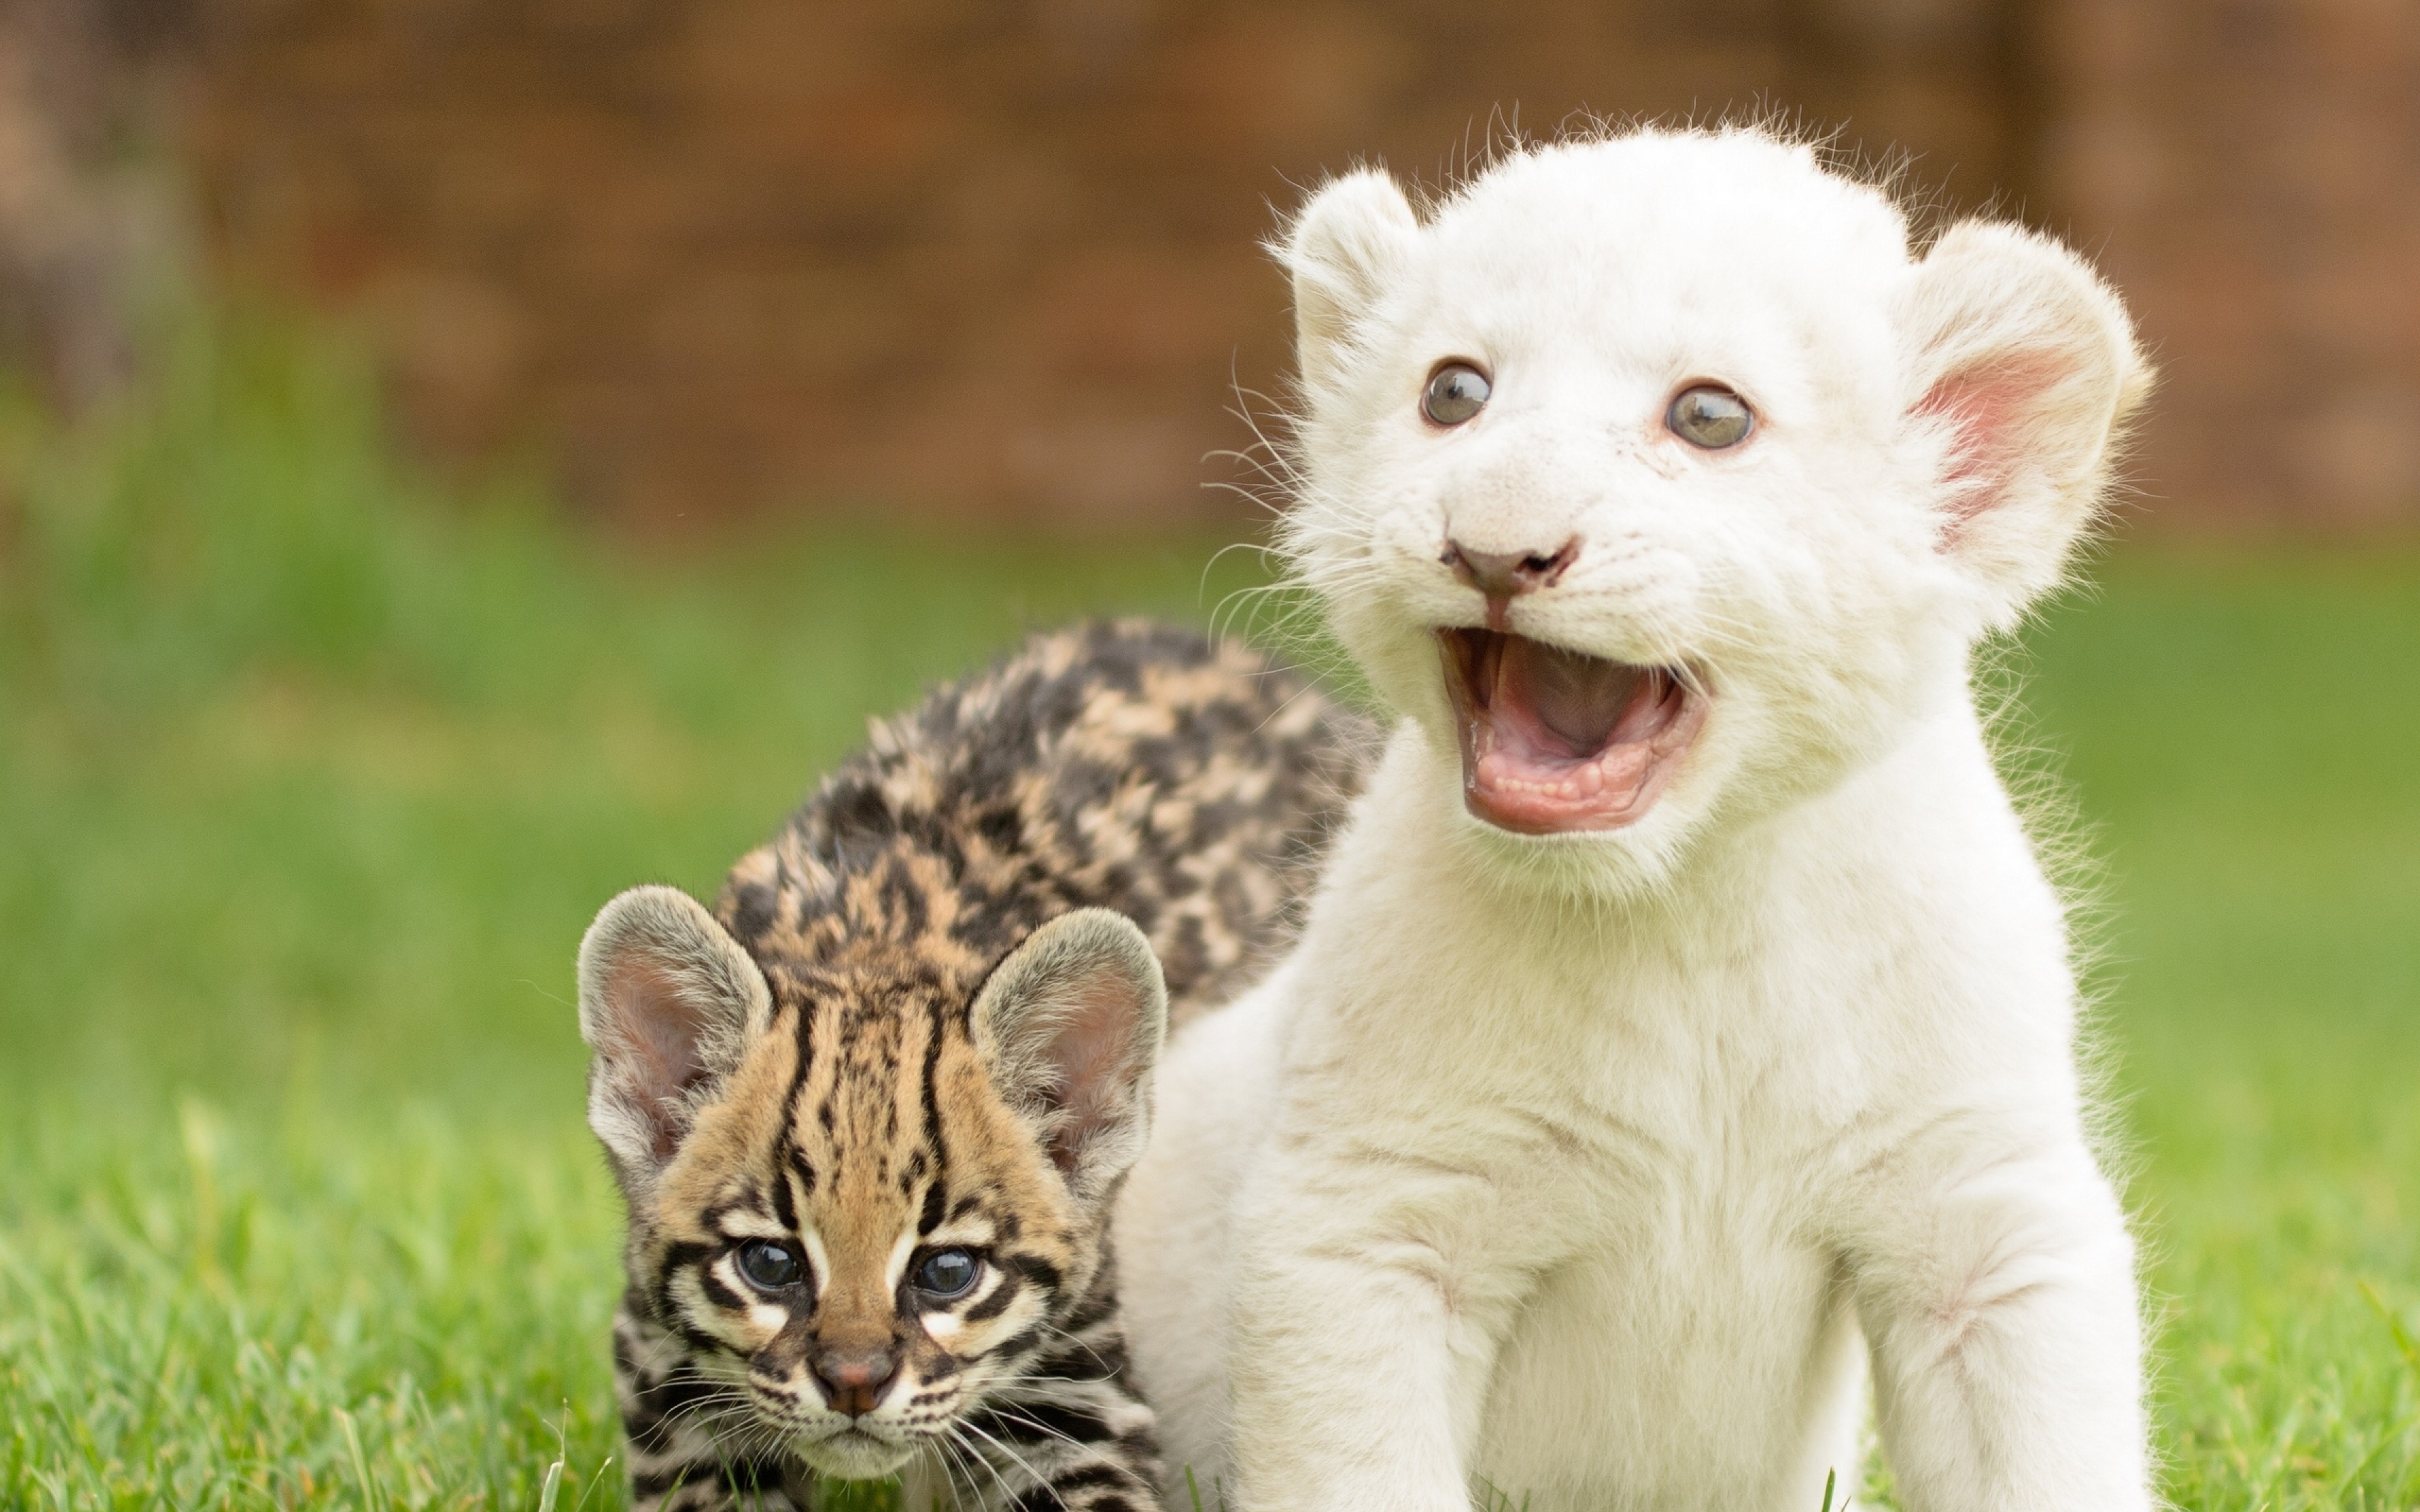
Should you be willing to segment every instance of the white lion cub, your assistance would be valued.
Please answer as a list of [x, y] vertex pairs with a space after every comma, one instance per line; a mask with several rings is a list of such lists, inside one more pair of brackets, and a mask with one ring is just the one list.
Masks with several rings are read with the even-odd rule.
[[2149, 383], [2123, 308], [2077, 257], [2012, 225], [1965, 224], [1916, 256], [1894, 204], [1765, 133], [1646, 131], [1519, 152], [1422, 215], [1382, 173], [1357, 172], [1318, 193], [1289, 231], [1303, 393], [1292, 557], [1401, 726], [1332, 862], [1297, 951], [1258, 990], [1179, 1037], [1166, 1065], [1158, 1135], [1125, 1197], [1118, 1240], [1136, 1365], [1161, 1412], [1168, 1456], [1244, 1512], [1463, 1512], [1481, 1481], [1541, 1512], [1668, 1508], [1817, 1512], [1829, 1472], [1854, 1486], [1867, 1382], [1902, 1504], [1913, 1512], [2149, 1507], [2133, 1251], [2125, 1216], [2086, 1140], [2064, 911], [1994, 771], [1970, 682], [1971, 649], [2054, 585], [2103, 494], [2116, 433]]

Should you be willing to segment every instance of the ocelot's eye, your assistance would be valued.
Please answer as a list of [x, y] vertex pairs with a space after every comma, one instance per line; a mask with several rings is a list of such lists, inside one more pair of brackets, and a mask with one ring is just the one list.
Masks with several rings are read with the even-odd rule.
[[1668, 410], [1667, 423], [1671, 432], [1701, 449], [1717, 450], [1736, 445], [1751, 433], [1754, 416], [1744, 399], [1729, 388], [1714, 384], [1698, 384], [1684, 390], [1674, 397]]
[[1422, 413], [1435, 424], [1449, 427], [1458, 425], [1477, 415], [1492, 395], [1490, 379], [1474, 365], [1462, 362], [1449, 362], [1437, 367], [1429, 378], [1421, 399]]
[[736, 1262], [740, 1274], [752, 1285], [769, 1293], [797, 1286], [801, 1278], [801, 1267], [798, 1253], [792, 1246], [779, 1242], [764, 1240], [751, 1240], [741, 1244], [736, 1254]]
[[962, 1296], [972, 1289], [981, 1273], [981, 1263], [970, 1250], [953, 1247], [935, 1251], [923, 1257], [913, 1273], [913, 1285], [929, 1298], [946, 1301]]

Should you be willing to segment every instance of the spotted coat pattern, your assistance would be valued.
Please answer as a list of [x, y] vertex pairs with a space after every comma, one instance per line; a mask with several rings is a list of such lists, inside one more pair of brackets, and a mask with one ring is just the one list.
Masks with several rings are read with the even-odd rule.
[[[736, 1386], [778, 1376], [817, 1329], [849, 1328], [901, 1353], [909, 1388], [894, 1430], [920, 1446], [908, 1473], [913, 1505], [1138, 1512], [1154, 1505], [1157, 1468], [1150, 1412], [1130, 1388], [1107, 1231], [1109, 1198], [1079, 1201], [1051, 1164], [1042, 1135], [1001, 1097], [970, 1036], [970, 1008], [992, 968], [1036, 927], [1078, 907], [1109, 907], [1139, 923], [1162, 961], [1173, 1021], [1231, 995], [1280, 951], [1375, 742], [1364, 722], [1297, 676], [1244, 649], [1162, 625], [1121, 621], [1037, 637], [1002, 662], [874, 727], [869, 747], [832, 774], [775, 838], [734, 866], [715, 913], [763, 971], [773, 999], [771, 1026], [703, 1104], [650, 1201], [632, 1210], [628, 1289], [613, 1334], [635, 1505], [643, 1510], [812, 1506], [814, 1477]], [[797, 1235], [835, 1282], [814, 1298], [814, 1317], [760, 1317], [727, 1268], [733, 1243], [762, 1234]], [[945, 1242], [988, 1255], [987, 1284], [938, 1313], [897, 1281], [901, 1257]]]

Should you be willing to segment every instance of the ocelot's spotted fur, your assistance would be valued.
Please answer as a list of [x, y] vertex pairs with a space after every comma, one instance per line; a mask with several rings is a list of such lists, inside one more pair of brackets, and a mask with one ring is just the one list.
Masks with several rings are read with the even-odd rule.
[[636, 1507], [812, 1506], [816, 1477], [909, 1476], [911, 1505], [1146, 1512], [1158, 1471], [1150, 1412], [1129, 1388], [1106, 1227], [1109, 1204], [1148, 1128], [1150, 1084], [1167, 1011], [1222, 1000], [1281, 948], [1371, 745], [1363, 723], [1292, 673], [1189, 632], [1125, 622], [1039, 637], [1005, 661], [883, 724], [770, 842], [737, 862], [712, 914], [673, 888], [639, 887], [606, 906], [581, 948], [581, 1026], [594, 1051], [589, 1119], [610, 1152], [628, 1202], [628, 1287], [613, 1347]]

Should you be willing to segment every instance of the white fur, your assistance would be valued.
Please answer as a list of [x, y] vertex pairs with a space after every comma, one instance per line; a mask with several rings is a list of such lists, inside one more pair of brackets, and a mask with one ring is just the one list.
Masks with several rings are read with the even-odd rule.
[[[1123, 1200], [1118, 1239], [1129, 1335], [1170, 1454], [1242, 1512], [1459, 1512], [1481, 1480], [1541, 1512], [1640, 1507], [1817, 1512], [1827, 1472], [1854, 1488], [1868, 1382], [1902, 1504], [1913, 1512], [2148, 1507], [2133, 1250], [2124, 1216], [2086, 1142], [2064, 910], [1994, 770], [1968, 677], [1973, 645], [2053, 584], [2098, 507], [2118, 427], [2149, 381], [2121, 306], [2070, 253], [2010, 227], [1962, 226], [1918, 259], [1887, 200], [1763, 134], [1646, 132], [1517, 154], [1419, 220], [1382, 175], [1348, 177], [1313, 199], [1280, 251], [1295, 277], [1305, 400], [1292, 547], [1340, 637], [1404, 722], [1335, 856], [1297, 953], [1250, 996], [1179, 1035], [1163, 1065], [1158, 1130]], [[1437, 560], [1447, 534], [1491, 553], [1584, 546], [1559, 586], [1512, 602], [1512, 628], [1601, 656], [1690, 669], [1711, 695], [1705, 730], [1661, 802], [1626, 830], [1517, 837], [1469, 818], [1432, 630], [1481, 623], [1483, 602]], [[1676, 389], [1711, 378], [1749, 398], [1760, 428], [1734, 452], [1696, 452], [1661, 424]], [[1480, 361], [1495, 391], [1478, 421], [1439, 431], [1417, 413], [1425, 375], [1446, 357]]]

